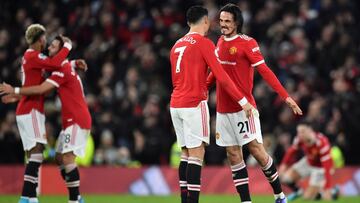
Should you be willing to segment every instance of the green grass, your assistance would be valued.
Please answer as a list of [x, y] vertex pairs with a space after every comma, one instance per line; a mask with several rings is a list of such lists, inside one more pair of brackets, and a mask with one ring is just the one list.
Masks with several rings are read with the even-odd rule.
[[[163, 196], [165, 197], [158, 196], [154, 196], [138, 197], [127, 195], [85, 195], [85, 199], [86, 203], [180, 203], [179, 197], [175, 196]], [[202, 195], [200, 201], [202, 203], [236, 203], [240, 202], [238, 197], [233, 195]], [[42, 203], [67, 203], [67, 196], [41, 196], [39, 200]], [[257, 203], [262, 203], [275, 202], [272, 196], [252, 196], [252, 202]], [[0, 203], [17, 203], [19, 197], [12, 195], [0, 195]], [[340, 197], [337, 203], [360, 203], [360, 196], [355, 197]], [[310, 203], [310, 201], [304, 201], [299, 199], [293, 202], [296, 203], [305, 202]], [[316, 201], [316, 203], [324, 203], [330, 201]]]

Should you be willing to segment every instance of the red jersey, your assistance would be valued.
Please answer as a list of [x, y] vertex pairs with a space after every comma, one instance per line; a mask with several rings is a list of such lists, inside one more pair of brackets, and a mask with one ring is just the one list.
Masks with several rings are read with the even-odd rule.
[[195, 107], [202, 101], [207, 99], [207, 89], [206, 80], [209, 66], [210, 68], [222, 86], [229, 91], [229, 96], [231, 96], [234, 101], [242, 100], [243, 96], [236, 88], [217, 60], [215, 53], [215, 45], [207, 38], [197, 33], [189, 33], [178, 40], [172, 48], [170, 54], [170, 58], [172, 74], [173, 91], [171, 97], [170, 106], [176, 108], [191, 107]]
[[[257, 68], [264, 79], [285, 99], [288, 95], [287, 93], [270, 69], [266, 65], [256, 40], [246, 35], [242, 34], [243, 35], [236, 35], [230, 38], [226, 38], [222, 35], [217, 43], [216, 52], [219, 61], [238, 89], [243, 92], [248, 101], [256, 108], [256, 103], [252, 94], [253, 84], [254, 68], [257, 67]], [[217, 88], [216, 92], [217, 96], [217, 112], [224, 113], [231, 113], [243, 110], [237, 102], [232, 99], [225, 88], [217, 84]], [[213, 83], [215, 78], [213, 76], [211, 72], [207, 82], [209, 87]]]
[[[32, 49], [27, 49], [23, 56], [21, 69], [22, 75], [22, 85], [23, 87], [39, 85], [46, 79], [42, 76], [44, 71], [50, 71], [55, 70], [61, 68], [61, 64], [66, 58], [69, 53], [69, 49], [65, 47], [60, 50], [60, 52], [51, 58], [44, 55], [40, 52]], [[44, 95], [35, 95], [33, 96], [22, 96], [18, 104], [16, 111], [16, 115], [21, 115], [30, 113], [32, 109], [35, 109], [42, 113], [44, 112]]]
[[331, 186], [330, 182], [331, 178], [330, 172], [333, 167], [333, 161], [331, 155], [331, 146], [327, 137], [320, 133], [316, 133], [316, 142], [310, 145], [305, 145], [307, 144], [303, 142], [297, 137], [295, 137], [293, 145], [288, 149], [281, 163], [288, 165], [298, 150], [303, 150], [308, 162], [311, 166], [324, 168], [325, 172], [325, 177], [326, 181], [325, 188], [330, 188]]
[[91, 118], [85, 98], [82, 83], [80, 78], [76, 72], [71, 66], [69, 62], [66, 62], [63, 66], [63, 68], [57, 71], [53, 71], [50, 77], [45, 80], [51, 83], [58, 88], [58, 93], [62, 106], [62, 124], [64, 130], [69, 126], [74, 124], [78, 124], [82, 129], [91, 129]]

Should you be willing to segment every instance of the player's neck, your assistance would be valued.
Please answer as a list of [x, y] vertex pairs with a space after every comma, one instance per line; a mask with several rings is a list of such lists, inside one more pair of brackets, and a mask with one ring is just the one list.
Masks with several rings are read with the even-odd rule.
[[205, 35], [205, 32], [203, 28], [199, 26], [192, 26], [189, 31], [189, 33], [197, 33], [203, 36]]
[[227, 35], [225, 35], [223, 36], [227, 39], [234, 39], [238, 34], [235, 32]]
[[29, 48], [40, 52], [43, 51], [41, 49], [41, 45], [39, 43], [35, 43], [31, 45], [30, 44]]

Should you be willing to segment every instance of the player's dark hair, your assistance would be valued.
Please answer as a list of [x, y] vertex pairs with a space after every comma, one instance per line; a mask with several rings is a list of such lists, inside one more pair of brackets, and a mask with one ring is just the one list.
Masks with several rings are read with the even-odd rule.
[[205, 8], [201, 6], [191, 6], [187, 11], [186, 16], [188, 24], [194, 24], [198, 23], [200, 19], [201, 19], [205, 16], [208, 16], [208, 10]]
[[242, 14], [242, 13], [239, 7], [234, 4], [230, 3], [227, 4], [221, 8], [219, 13], [224, 12], [222, 11], [230, 13], [233, 15], [233, 18], [237, 25], [237, 33], [241, 33], [242, 28], [244, 20]]
[[314, 124], [314, 122], [311, 122], [305, 119], [304, 120], [300, 120], [298, 123], [298, 125], [304, 125], [313, 129], [313, 130], [317, 130], [317, 128]]
[[62, 48], [64, 44], [63, 38], [59, 35], [57, 35], [54, 39], [54, 40], [58, 40], [60, 43], [59, 47]]

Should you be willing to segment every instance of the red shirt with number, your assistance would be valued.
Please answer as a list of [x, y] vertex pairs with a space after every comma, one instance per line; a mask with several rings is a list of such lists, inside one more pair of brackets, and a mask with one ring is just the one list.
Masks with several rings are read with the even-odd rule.
[[[22, 85], [23, 87], [39, 85], [46, 79], [43, 76], [44, 71], [51, 71], [56, 70], [61, 68], [61, 64], [66, 58], [69, 53], [69, 48], [64, 47], [55, 56], [50, 58], [38, 51], [31, 49], [27, 49], [23, 56], [21, 69], [22, 77]], [[22, 96], [18, 104], [16, 111], [16, 115], [21, 115], [30, 113], [34, 109], [42, 113], [44, 112], [44, 95], [35, 95], [33, 96]]]
[[63, 67], [63, 68], [57, 71], [53, 71], [50, 77], [45, 80], [51, 83], [58, 88], [58, 93], [62, 106], [62, 124], [64, 129], [74, 124], [78, 124], [82, 129], [91, 129], [91, 118], [85, 98], [82, 83], [80, 78], [76, 72], [71, 66], [69, 62], [66, 62]]
[[208, 67], [211, 69], [215, 76], [219, 81], [221, 85], [229, 91], [229, 95], [236, 101], [242, 100], [243, 95], [235, 86], [223, 69], [215, 56], [215, 44], [207, 38], [197, 33], [189, 33], [178, 40], [172, 48], [170, 54], [170, 58], [172, 74], [173, 91], [171, 97], [170, 106], [176, 108], [195, 107], [202, 101], [207, 99], [207, 87], [206, 82], [208, 71]]

